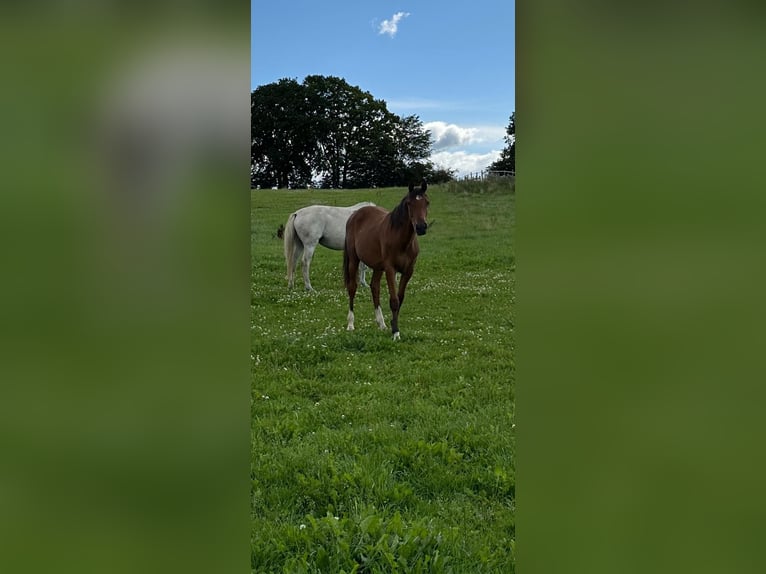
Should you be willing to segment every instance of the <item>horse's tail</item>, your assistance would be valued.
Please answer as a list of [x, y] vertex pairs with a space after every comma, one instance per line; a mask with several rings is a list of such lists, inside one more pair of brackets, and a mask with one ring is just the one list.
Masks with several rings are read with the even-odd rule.
[[292, 213], [288, 219], [284, 231], [284, 253], [286, 261], [288, 281], [291, 283], [295, 269], [295, 256], [296, 242], [298, 249], [302, 247], [300, 238], [298, 237], [294, 227], [294, 221], [297, 213]]

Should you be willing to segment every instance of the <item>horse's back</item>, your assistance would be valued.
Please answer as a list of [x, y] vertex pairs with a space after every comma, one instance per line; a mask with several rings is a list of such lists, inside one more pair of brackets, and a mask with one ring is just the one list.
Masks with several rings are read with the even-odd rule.
[[363, 230], [367, 229], [374, 225], [379, 224], [386, 217], [388, 213], [384, 208], [372, 205], [360, 208], [354, 212], [347, 222], [347, 233], [353, 226], [355, 234]]
[[343, 249], [346, 231], [346, 224], [351, 215], [357, 211], [360, 206], [370, 206], [375, 204], [366, 201], [352, 206], [344, 207], [317, 205], [308, 206], [296, 211], [296, 227], [304, 237], [304, 241], [313, 243], [317, 242], [326, 247], [338, 250]]
[[353, 205], [345, 209], [357, 210], [362, 207], [369, 206], [374, 206], [376, 205], [372, 202], [360, 202], [358, 203]]

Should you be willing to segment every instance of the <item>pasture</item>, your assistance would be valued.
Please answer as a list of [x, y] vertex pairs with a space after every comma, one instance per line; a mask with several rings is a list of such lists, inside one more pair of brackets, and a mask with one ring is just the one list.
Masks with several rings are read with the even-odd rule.
[[[300, 280], [288, 291], [282, 243], [275, 232], [293, 210], [312, 204], [345, 206], [368, 200], [391, 210], [405, 194], [407, 189], [251, 191], [251, 353], [252, 357], [251, 566], [253, 572], [379, 573], [402, 572], [507, 573], [515, 570], [514, 308], [515, 304], [514, 195], [503, 181], [430, 186], [429, 233], [419, 238], [420, 254], [399, 318], [402, 339], [393, 342], [390, 329], [377, 329], [369, 288], [360, 288], [355, 299], [356, 331], [346, 332], [348, 301], [342, 278], [342, 252], [317, 247], [311, 267], [311, 281], [316, 293], [305, 292]], [[384, 281], [381, 300], [387, 326], [391, 315]]]

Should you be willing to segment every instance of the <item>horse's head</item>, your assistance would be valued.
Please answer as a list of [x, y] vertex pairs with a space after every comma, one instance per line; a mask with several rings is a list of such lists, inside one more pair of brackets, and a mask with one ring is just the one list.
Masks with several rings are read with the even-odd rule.
[[417, 235], [425, 235], [428, 225], [426, 219], [430, 201], [426, 193], [427, 188], [427, 184], [424, 179], [419, 189], [415, 187], [412, 183], [409, 186], [409, 193], [406, 200], [410, 220], [416, 231]]

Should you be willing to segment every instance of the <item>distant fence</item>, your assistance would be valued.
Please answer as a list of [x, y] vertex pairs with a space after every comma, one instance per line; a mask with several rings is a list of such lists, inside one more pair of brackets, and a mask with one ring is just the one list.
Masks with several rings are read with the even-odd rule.
[[459, 178], [460, 180], [465, 181], [484, 180], [489, 178], [502, 177], [515, 178], [515, 171], [487, 170], [483, 170], [478, 172], [471, 172]]

